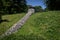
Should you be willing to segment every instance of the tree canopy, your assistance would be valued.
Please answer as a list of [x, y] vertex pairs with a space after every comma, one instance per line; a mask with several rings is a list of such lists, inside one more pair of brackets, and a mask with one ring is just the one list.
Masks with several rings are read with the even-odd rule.
[[60, 10], [60, 0], [44, 0], [46, 1], [46, 5], [49, 10]]
[[27, 7], [26, 2], [26, 0], [0, 0], [0, 21], [1, 19], [1, 15], [3, 14], [7, 14], [5, 13], [11, 14], [16, 13], [25, 12]]
[[35, 6], [34, 9], [35, 7], [35, 12], [42, 12], [43, 10], [41, 6]]

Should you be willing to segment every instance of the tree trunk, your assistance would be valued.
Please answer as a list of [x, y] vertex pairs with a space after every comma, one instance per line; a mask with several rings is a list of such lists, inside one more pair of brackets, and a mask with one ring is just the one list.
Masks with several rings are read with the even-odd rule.
[[0, 24], [2, 20], [2, 15], [0, 13]]

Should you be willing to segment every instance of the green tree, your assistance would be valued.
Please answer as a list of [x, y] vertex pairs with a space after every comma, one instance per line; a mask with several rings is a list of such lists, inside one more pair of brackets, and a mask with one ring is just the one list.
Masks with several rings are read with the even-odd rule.
[[7, 14], [5, 12], [9, 13], [9, 14], [21, 12], [25, 12], [27, 8], [26, 1], [27, 0], [0, 0], [0, 22], [2, 18], [1, 18], [3, 14]]
[[2, 0], [0, 0], [0, 23], [2, 19], [2, 16], [3, 4]]
[[60, 0], [45, 0], [46, 5], [49, 10], [60, 10]]
[[34, 7], [36, 12], [42, 12], [43, 10], [41, 6], [36, 6]]
[[28, 9], [31, 7], [34, 7], [31, 5], [27, 5]]
[[7, 11], [8, 9], [9, 14], [16, 12], [16, 13], [19, 12], [25, 12], [26, 6], [27, 8], [26, 1], [27, 0], [11, 0], [6, 2], [10, 3], [9, 4], [9, 6], [7, 6]]

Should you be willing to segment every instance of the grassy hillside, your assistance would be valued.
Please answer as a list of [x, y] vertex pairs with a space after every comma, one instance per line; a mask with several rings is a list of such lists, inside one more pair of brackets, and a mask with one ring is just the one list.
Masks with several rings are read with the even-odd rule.
[[0, 23], [0, 35], [6, 31], [8, 29], [15, 23], [25, 15], [24, 13], [20, 13], [22, 14], [17, 14], [5, 15], [2, 16], [3, 21], [4, 22]]
[[7, 37], [3, 37], [5, 38], [1, 40], [60, 40], [60, 12], [58, 11], [48, 11], [50, 12], [37, 13], [33, 14], [23, 26], [22, 28], [18, 30], [18, 32]]

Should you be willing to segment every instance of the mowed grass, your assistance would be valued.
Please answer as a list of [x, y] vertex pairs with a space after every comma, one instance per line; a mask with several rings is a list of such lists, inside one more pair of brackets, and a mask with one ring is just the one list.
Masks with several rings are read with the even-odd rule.
[[18, 32], [11, 35], [3, 38], [2, 40], [60, 40], [60, 11], [50, 11], [46, 12], [38, 13], [33, 14], [23, 26], [22, 28], [18, 30]]
[[19, 13], [21, 14], [16, 14], [4, 15], [2, 17], [3, 20], [6, 20], [1, 23], [0, 24], [0, 36], [2, 34], [14, 24], [19, 20], [26, 14], [24, 13]]

